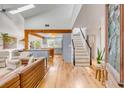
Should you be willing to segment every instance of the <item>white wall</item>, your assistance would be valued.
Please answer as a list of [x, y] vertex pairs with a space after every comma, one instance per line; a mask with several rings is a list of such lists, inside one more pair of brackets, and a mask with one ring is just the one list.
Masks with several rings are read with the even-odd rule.
[[[69, 6], [57, 8], [47, 12], [43, 14], [40, 14], [36, 16], [34, 16], [31, 18], [26, 19], [25, 22], [25, 28], [30, 29], [28, 28], [35, 29], [49, 29], [47, 28], [54, 29], [65, 29], [63, 28], [68, 29], [69, 27], [69, 29], [71, 28], [70, 19], [72, 15], [73, 7], [73, 5], [67, 5]], [[50, 27], [45, 27], [45, 24], [50, 24]]]
[[[62, 5], [64, 6], [57, 8], [52, 9], [54, 10], [44, 12], [42, 15], [42, 13], [38, 15], [31, 17], [27, 18], [25, 22], [25, 28], [30, 29], [71, 29], [77, 17], [82, 5], [81, 4], [73, 5], [75, 4], [70, 4], [68, 5]], [[50, 24], [50, 27], [45, 27], [45, 24]]]
[[16, 37], [22, 38], [23, 34], [22, 36], [23, 33], [22, 33], [24, 30], [24, 21], [23, 17], [19, 14], [13, 15], [7, 14], [9, 16], [4, 15], [6, 14], [1, 13], [0, 14], [0, 32], [7, 33], [8, 33], [13, 36], [18, 36]]
[[[73, 26], [73, 28], [78, 27], [86, 27], [87, 29], [87, 34], [90, 35], [94, 36], [95, 42], [94, 41], [95, 45], [94, 43], [95, 46], [93, 48], [94, 51], [92, 52], [95, 54], [92, 54], [96, 57], [97, 56], [96, 52], [97, 54], [97, 48], [101, 48], [99, 47], [104, 48], [105, 46], [105, 39], [104, 41], [105, 37], [104, 38], [105, 34], [105, 5], [101, 4], [102, 5], [98, 4], [100, 5], [96, 4], [91, 4], [93, 5], [89, 4], [91, 5], [85, 4], [87, 5], [83, 5], [83, 7], [82, 7], [80, 12]], [[101, 26], [102, 33], [101, 34], [101, 38], [100, 35], [98, 35], [99, 26]]]
[[[24, 19], [20, 14], [12, 15], [9, 14], [5, 15], [4, 13], [0, 13], [0, 32], [4, 33], [8, 33], [10, 36], [14, 36], [15, 37], [19, 40], [23, 38], [24, 34], [23, 36], [24, 28]], [[18, 45], [17, 46], [18, 48]]]
[[78, 15], [80, 11], [82, 6], [84, 5], [81, 4], [77, 4], [73, 5], [73, 8], [71, 21], [70, 24], [71, 22], [71, 26], [72, 28], [74, 24]]
[[71, 63], [72, 61], [72, 52], [71, 39], [71, 33], [67, 33], [63, 34], [63, 43], [62, 47], [63, 47], [62, 51], [64, 62]]

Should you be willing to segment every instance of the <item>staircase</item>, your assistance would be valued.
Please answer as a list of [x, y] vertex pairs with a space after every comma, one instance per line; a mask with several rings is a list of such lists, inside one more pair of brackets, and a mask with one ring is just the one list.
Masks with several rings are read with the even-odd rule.
[[75, 50], [75, 66], [90, 66], [90, 55], [89, 55], [87, 50], [85, 46], [85, 42], [83, 42], [81, 37], [80, 33], [75, 33], [77, 34], [73, 34], [73, 41], [75, 49], [74, 52]]

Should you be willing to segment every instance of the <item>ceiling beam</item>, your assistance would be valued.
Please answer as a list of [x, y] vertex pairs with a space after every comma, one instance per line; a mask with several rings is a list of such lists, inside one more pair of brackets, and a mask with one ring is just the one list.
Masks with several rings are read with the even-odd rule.
[[72, 33], [72, 29], [27, 29], [24, 31], [25, 35], [24, 38], [25, 36], [24, 40], [25, 44], [25, 49], [28, 49], [28, 45], [29, 37], [28, 35], [30, 34], [39, 38], [44, 38], [44, 37], [36, 33]]
[[30, 32], [37, 33], [72, 33], [72, 29], [26, 29], [25, 31], [29, 32], [30, 34]]
[[29, 39], [28, 35], [29, 33], [25, 31], [24, 33], [24, 37], [25, 49], [26, 51], [28, 48], [28, 43]]
[[33, 32], [30, 32], [28, 33], [39, 38], [43, 38], [42, 39], [45, 37]]

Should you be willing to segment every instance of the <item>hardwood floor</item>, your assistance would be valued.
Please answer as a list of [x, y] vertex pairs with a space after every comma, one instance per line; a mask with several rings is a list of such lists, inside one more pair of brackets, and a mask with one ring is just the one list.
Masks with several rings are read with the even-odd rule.
[[54, 62], [51, 64], [47, 73], [43, 80], [41, 81], [38, 87], [41, 88], [96, 88], [103, 87], [99, 81], [95, 79], [95, 73], [92, 68], [86, 67], [75, 67], [71, 64], [63, 62], [62, 57], [58, 55], [56, 55], [54, 59]]
[[[118, 84], [116, 80], [110, 72], [108, 72], [108, 80], [106, 82], [106, 87], [109, 88], [121, 88]], [[124, 87], [123, 86], [123, 88], [124, 88]]]

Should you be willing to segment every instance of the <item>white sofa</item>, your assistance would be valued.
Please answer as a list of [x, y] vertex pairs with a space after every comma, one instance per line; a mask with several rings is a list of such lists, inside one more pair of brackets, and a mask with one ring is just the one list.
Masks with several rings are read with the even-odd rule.
[[21, 66], [21, 62], [20, 59], [10, 59], [12, 60], [7, 60], [6, 62], [6, 66], [8, 69], [12, 69], [13, 70]]
[[2, 68], [6, 67], [6, 59], [4, 58], [0, 58], [0, 68]]
[[9, 55], [9, 51], [6, 51], [0, 50], [0, 68], [2, 68], [6, 67], [6, 59], [7, 59]]
[[18, 57], [17, 55], [16, 57], [16, 52], [18, 52], [18, 50], [14, 49], [4, 49], [0, 50], [0, 67], [6, 67], [10, 69], [15, 69], [20, 66], [20, 62], [21, 63]]

